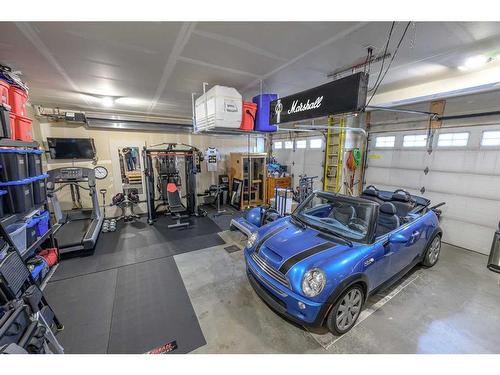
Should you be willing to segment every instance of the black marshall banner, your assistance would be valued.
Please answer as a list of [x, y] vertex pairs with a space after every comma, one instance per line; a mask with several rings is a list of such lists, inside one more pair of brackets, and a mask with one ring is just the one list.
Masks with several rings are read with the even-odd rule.
[[270, 103], [270, 124], [277, 124], [298, 121], [343, 113], [356, 112], [364, 108], [366, 101], [368, 77], [366, 73], [361, 72], [325, 84], [314, 88], [281, 98]]

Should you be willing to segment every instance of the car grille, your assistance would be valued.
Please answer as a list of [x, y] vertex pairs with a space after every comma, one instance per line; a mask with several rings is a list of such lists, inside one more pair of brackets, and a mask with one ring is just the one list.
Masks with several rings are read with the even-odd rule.
[[280, 272], [276, 270], [266, 263], [258, 254], [254, 252], [251, 256], [252, 258], [261, 269], [274, 279], [281, 283], [282, 284], [287, 287], [290, 287], [290, 285], [287, 278]]

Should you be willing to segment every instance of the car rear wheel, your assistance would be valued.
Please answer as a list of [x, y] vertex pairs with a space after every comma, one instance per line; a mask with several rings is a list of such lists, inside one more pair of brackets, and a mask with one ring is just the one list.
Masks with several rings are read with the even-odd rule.
[[354, 327], [362, 309], [364, 300], [364, 291], [360, 286], [354, 285], [345, 291], [332, 308], [327, 319], [327, 326], [330, 331], [335, 334], [344, 334]]
[[434, 266], [437, 262], [439, 258], [441, 247], [441, 237], [438, 235], [436, 235], [431, 242], [428, 247], [426, 251], [424, 259], [421, 263], [426, 267], [430, 267]]

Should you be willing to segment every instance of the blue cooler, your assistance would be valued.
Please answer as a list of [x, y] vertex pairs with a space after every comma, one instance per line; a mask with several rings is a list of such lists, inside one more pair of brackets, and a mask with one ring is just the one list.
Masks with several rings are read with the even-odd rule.
[[252, 101], [257, 104], [257, 110], [254, 129], [255, 131], [266, 132], [277, 132], [277, 126], [269, 124], [270, 114], [270, 103], [278, 98], [278, 94], [264, 94], [253, 97]]
[[44, 235], [49, 229], [49, 222], [50, 216], [48, 211], [44, 211], [39, 215], [35, 217], [39, 220], [38, 221], [36, 225], [36, 232], [38, 237], [40, 237]]

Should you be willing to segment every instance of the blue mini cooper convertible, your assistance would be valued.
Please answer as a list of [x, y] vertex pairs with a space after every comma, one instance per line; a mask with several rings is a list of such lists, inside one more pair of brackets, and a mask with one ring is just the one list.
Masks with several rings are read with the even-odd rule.
[[429, 208], [430, 200], [412, 195], [402, 189], [395, 192], [380, 191], [370, 186], [360, 197], [352, 197], [326, 192], [316, 192], [310, 195], [295, 211], [291, 216], [284, 217], [262, 226], [250, 235], [245, 251], [248, 278], [256, 293], [273, 309], [293, 321], [306, 326], [326, 326], [332, 333], [343, 334], [353, 327], [368, 296], [378, 289], [402, 276], [419, 263], [427, 267], [433, 266], [437, 261], [440, 253], [442, 232], [439, 225], [437, 206]]

